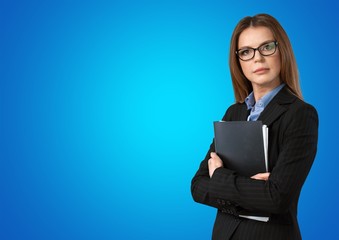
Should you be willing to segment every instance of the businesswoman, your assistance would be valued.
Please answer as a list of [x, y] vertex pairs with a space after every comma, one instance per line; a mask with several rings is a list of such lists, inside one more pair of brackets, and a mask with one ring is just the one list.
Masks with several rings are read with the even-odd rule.
[[269, 127], [269, 147], [268, 151], [269, 169], [268, 173], [259, 173], [251, 177], [242, 176], [225, 165], [215, 152], [214, 142], [210, 145], [210, 149], [191, 182], [191, 190], [193, 199], [197, 202], [217, 208], [217, 213], [213, 229], [212, 238], [217, 240], [238, 239], [257, 239], [288, 240], [301, 239], [297, 218], [297, 211], [298, 199], [303, 185], [312, 165], [316, 154], [318, 133], [318, 117], [315, 108], [303, 101], [299, 83], [297, 66], [290, 42], [284, 30], [275, 18], [266, 14], [261, 14], [251, 17], [246, 17], [237, 24], [232, 36], [230, 50], [229, 62], [236, 103], [228, 108], [222, 120], [227, 121], [261, 121]]

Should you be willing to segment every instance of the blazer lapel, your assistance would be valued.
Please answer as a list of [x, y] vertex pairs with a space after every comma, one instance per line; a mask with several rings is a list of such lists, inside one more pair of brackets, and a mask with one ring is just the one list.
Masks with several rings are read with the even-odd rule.
[[260, 115], [257, 121], [261, 121], [268, 126], [272, 124], [277, 118], [287, 110], [289, 104], [293, 102], [298, 98], [292, 94], [287, 88], [286, 85], [271, 101], [268, 105]]

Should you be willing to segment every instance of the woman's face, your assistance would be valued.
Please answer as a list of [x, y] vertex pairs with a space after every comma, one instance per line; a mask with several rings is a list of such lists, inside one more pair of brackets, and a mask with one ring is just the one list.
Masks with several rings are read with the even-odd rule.
[[[271, 90], [280, 85], [281, 81], [280, 76], [281, 65], [279, 49], [276, 49], [275, 53], [269, 56], [262, 56], [257, 49], [253, 58], [249, 60], [245, 61], [239, 59], [241, 67], [245, 76], [252, 84], [254, 91], [259, 90], [266, 92]], [[239, 49], [253, 48], [257, 48], [263, 45], [263, 53], [266, 49], [270, 49], [273, 45], [265, 45], [268, 43], [276, 40], [273, 36], [273, 34], [269, 28], [265, 27], [249, 27], [240, 34], [238, 43]]]

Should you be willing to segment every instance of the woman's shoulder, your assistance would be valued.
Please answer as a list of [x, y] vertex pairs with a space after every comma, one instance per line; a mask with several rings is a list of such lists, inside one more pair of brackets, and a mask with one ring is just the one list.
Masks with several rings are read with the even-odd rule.
[[291, 104], [290, 109], [294, 112], [312, 112], [316, 114], [317, 114], [317, 110], [316, 109], [313, 105], [309, 103], [304, 100], [300, 99], [296, 97], [296, 100]]
[[245, 102], [237, 102], [233, 104], [228, 107], [227, 111], [233, 111], [242, 110], [247, 107], [246, 106]]
[[286, 87], [285, 87], [277, 94], [279, 99], [278, 101], [282, 104], [287, 103], [287, 104], [291, 103], [290, 108], [297, 110], [298, 109], [309, 109], [313, 111], [317, 111], [316, 110], [311, 104], [300, 98], [294, 94]]
[[289, 106], [288, 104], [288, 109], [285, 113], [284, 116], [284, 120], [283, 122], [287, 125], [292, 125], [293, 122], [300, 124], [306, 124], [306, 122], [314, 121], [314, 123], [318, 124], [319, 119], [317, 110], [314, 106], [300, 98], [296, 97], [295, 101], [293, 101]]
[[317, 112], [315, 108], [311, 104], [300, 98], [293, 93], [286, 87], [284, 87], [276, 96], [274, 100], [271, 101], [279, 104], [279, 105], [283, 106], [288, 109], [287, 110], [284, 115], [291, 115], [292, 118], [299, 114], [303, 115], [309, 113], [317, 115]]

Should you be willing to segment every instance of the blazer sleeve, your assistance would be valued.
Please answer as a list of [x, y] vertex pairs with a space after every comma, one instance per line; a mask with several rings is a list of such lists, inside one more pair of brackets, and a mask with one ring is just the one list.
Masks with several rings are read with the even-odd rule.
[[214, 142], [212, 143], [206, 156], [192, 180], [191, 185], [192, 196], [195, 201], [220, 209], [224, 209], [225, 207], [232, 208], [231, 213], [235, 213], [244, 209], [250, 212], [255, 212], [281, 214], [287, 212], [291, 205], [296, 203], [300, 193], [303, 184], [309, 172], [315, 157], [317, 148], [318, 130], [318, 116], [316, 110], [310, 105], [304, 103], [292, 110], [288, 110], [282, 120], [281, 127], [279, 133], [281, 140], [278, 157], [276, 164], [272, 170], [269, 179], [266, 181], [252, 179], [248, 177], [240, 176], [233, 171], [226, 168], [220, 168], [216, 169], [211, 179], [208, 173], [208, 163], [210, 151], [214, 151]]

